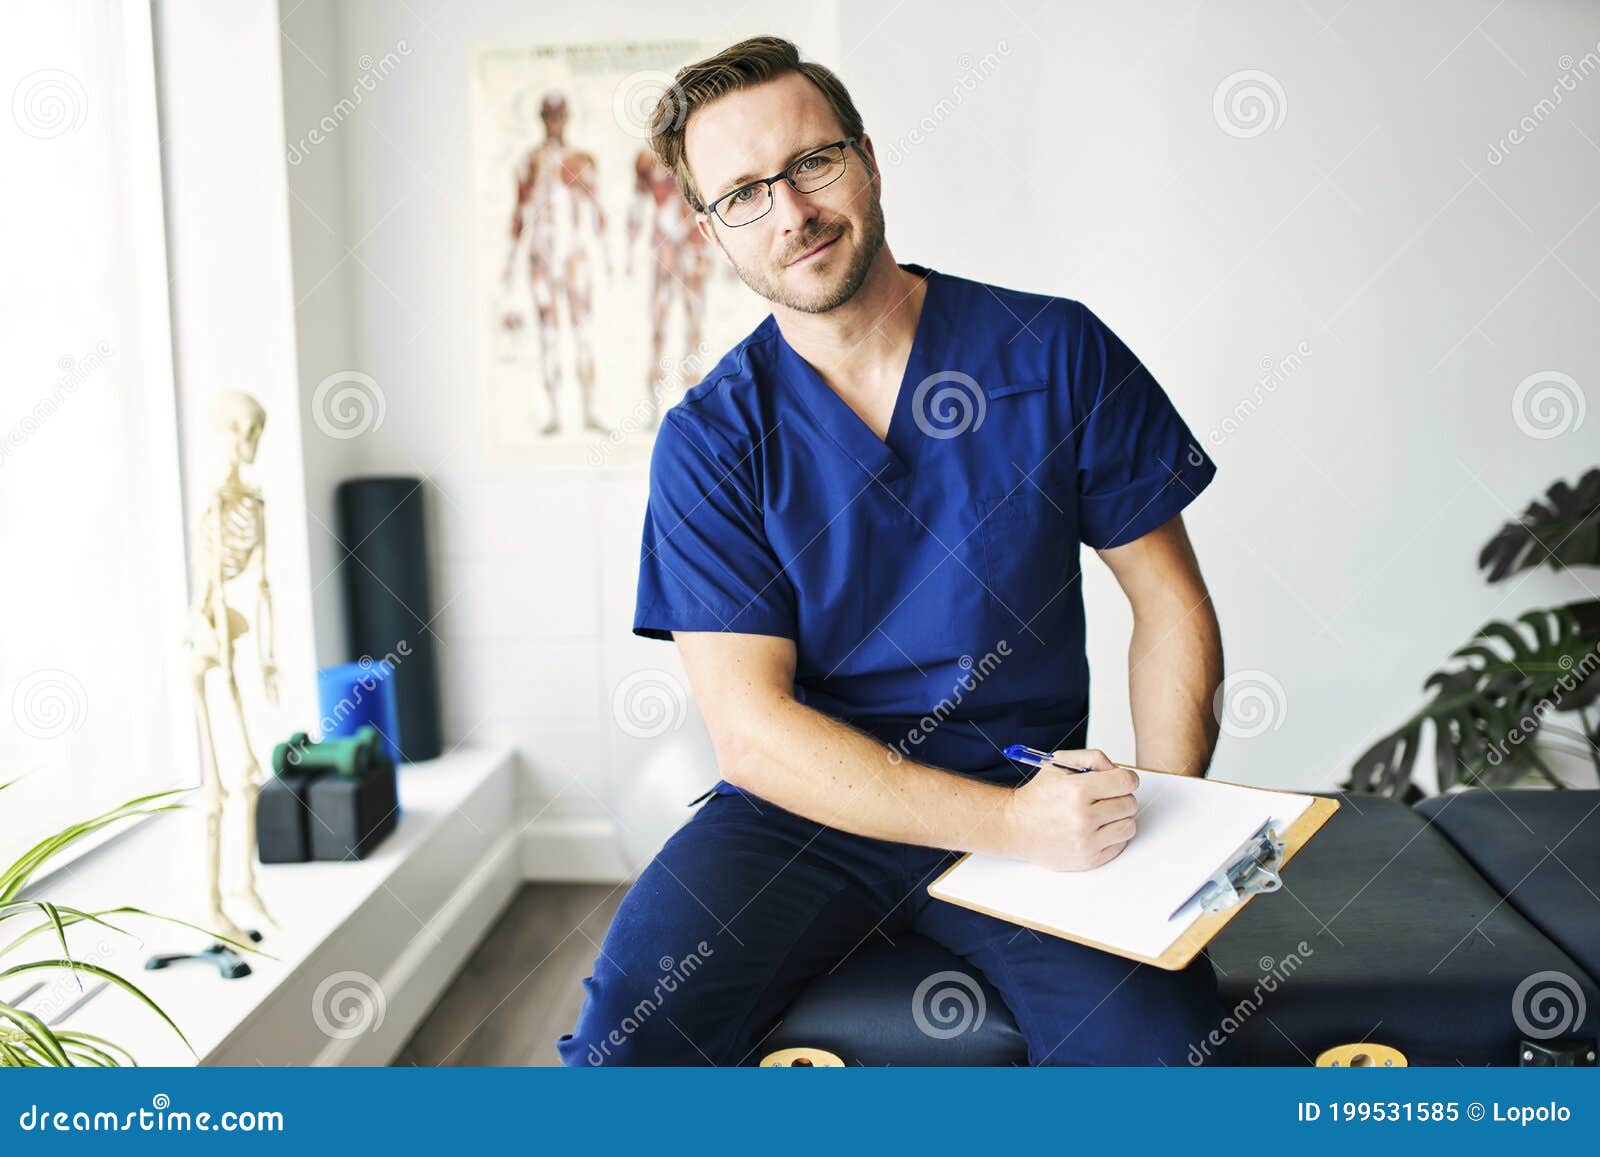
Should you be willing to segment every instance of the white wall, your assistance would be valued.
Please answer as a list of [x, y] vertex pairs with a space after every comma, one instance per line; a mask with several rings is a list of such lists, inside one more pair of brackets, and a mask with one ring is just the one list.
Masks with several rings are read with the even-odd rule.
[[[1209, 446], [1222, 472], [1188, 518], [1222, 617], [1230, 669], [1281, 692], [1262, 735], [1224, 738], [1214, 774], [1278, 787], [1324, 787], [1420, 700], [1420, 681], [1485, 619], [1585, 595], [1578, 576], [1536, 575], [1491, 589], [1473, 571], [1477, 546], [1549, 483], [1594, 463], [1594, 426], [1546, 440], [1521, 433], [1511, 410], [1518, 382], [1549, 369], [1589, 384], [1600, 378], [1590, 334], [1600, 316], [1600, 216], [1590, 207], [1600, 171], [1600, 78], [1588, 78], [1497, 165], [1487, 150], [1554, 88], [1563, 57], [1600, 51], [1600, 12], [1585, 3], [1305, 3], [882, 6], [846, 0], [836, 29], [830, 7], [631, 4], [571, 10], [517, 3], [347, 3], [330, 12], [287, 0], [288, 137], [293, 141], [358, 75], [360, 56], [409, 51], [311, 163], [290, 167], [297, 250], [324, 264], [296, 271], [306, 311], [349, 309], [349, 342], [329, 323], [302, 377], [355, 368], [380, 383], [385, 420], [351, 451], [365, 468], [426, 472], [434, 483], [436, 590], [447, 735], [514, 741], [526, 755], [535, 811], [590, 832], [660, 791], [639, 781], [643, 744], [612, 726], [612, 690], [642, 667], [679, 671], [672, 648], [629, 636], [644, 472], [485, 468], [480, 463], [468, 66], [476, 46], [778, 31], [843, 72], [884, 160], [888, 235], [899, 259], [1090, 302], [1148, 362], [1202, 438], [1256, 394], [1261, 405]], [[1132, 752], [1125, 691], [1126, 603], [1092, 557], [1085, 575], [1095, 676], [1093, 742], [1119, 755]], [[1256, 136], [1229, 135], [1214, 108], [1218, 85], [1243, 69], [1267, 72], [1281, 89], [1282, 122]], [[1297, 350], [1299, 365], [1266, 390], [1257, 381]]]
[[[344, 157], [336, 146], [300, 149], [300, 138], [348, 93], [347, 77], [340, 71], [338, 9], [322, 0], [298, 3], [283, 4], [280, 26], [285, 136], [275, 143], [288, 161], [288, 178], [300, 404], [302, 415], [311, 415], [320, 382], [355, 367], [355, 335], [351, 322], [352, 270], [360, 270], [346, 247], [354, 244], [345, 217], [346, 186]], [[313, 600], [318, 667], [324, 667], [357, 658], [347, 653], [341, 577], [336, 573], [343, 554], [335, 537], [334, 488], [342, 478], [366, 471], [368, 443], [365, 438], [334, 439], [312, 420], [303, 422], [309, 560], [317, 585]]]
[[[644, 2], [575, 8], [512, 2], [410, 3], [282, 1], [287, 134], [291, 147], [357, 86], [367, 61], [398, 60], [326, 138], [289, 167], [300, 319], [302, 393], [308, 401], [322, 377], [351, 369], [374, 378], [383, 400], [382, 424], [355, 439], [318, 438], [314, 413], [307, 423], [308, 494], [331, 528], [331, 486], [351, 472], [406, 472], [428, 476], [436, 635], [446, 743], [510, 742], [521, 749], [534, 843], [526, 865], [533, 874], [612, 874], [618, 861], [591, 846], [620, 842], [636, 862], [687, 810], [681, 805], [716, 778], [672, 646], [631, 636], [635, 576], [646, 493], [645, 467], [507, 468], [485, 465], [480, 390], [469, 70], [477, 48], [565, 42], [784, 34], [834, 64], [838, 35], [831, 3], [762, 12], [761, 6], [707, 5], [701, 10]], [[626, 735], [613, 724], [612, 696], [618, 686], [665, 694], [665, 707], [683, 722], [669, 733], [693, 750], [673, 773], [642, 764], [665, 744]], [[343, 660], [341, 600], [337, 579], [317, 589], [319, 648], [323, 663]], [[348, 338], [334, 319], [348, 311]]]
[[[1592, 595], [1596, 576], [1541, 573], [1489, 588], [1473, 570], [1478, 547], [1550, 483], [1597, 464], [1599, 417], [1558, 438], [1530, 438], [1513, 420], [1512, 395], [1529, 374], [1559, 370], [1595, 394], [1600, 358], [1591, 336], [1600, 320], [1600, 74], [1588, 76], [1499, 164], [1488, 153], [1588, 53], [1600, 57], [1600, 8], [1588, 2], [1241, 2], [1199, 5], [1151, 3], [958, 5], [846, 20], [843, 68], [881, 154], [929, 117], [920, 142], [905, 141], [885, 173], [885, 209], [895, 253], [999, 283], [1086, 300], [1142, 355], [1202, 439], [1258, 394], [1264, 402], [1208, 447], [1221, 470], [1186, 518], [1219, 609], [1230, 672], [1262, 671], [1238, 689], [1268, 688], [1276, 727], [1248, 739], [1223, 736], [1213, 775], [1278, 787], [1329, 787], [1358, 754], [1422, 703], [1421, 681], [1485, 620]], [[1125, 683], [1128, 610], [1106, 568], [1085, 557], [1094, 685], [1091, 740], [1117, 754], [1133, 750]], [[1213, 97], [1224, 79], [1244, 70], [1268, 72], [1282, 89], [1282, 123], [1239, 138], [1220, 128]], [[1302, 364], [1258, 393], [1258, 379], [1303, 347]], [[958, 78], [986, 71], [969, 93]]]

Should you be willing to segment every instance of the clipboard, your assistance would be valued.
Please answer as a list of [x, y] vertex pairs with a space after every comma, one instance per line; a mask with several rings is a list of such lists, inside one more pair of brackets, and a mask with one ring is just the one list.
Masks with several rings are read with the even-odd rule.
[[[1266, 821], [1193, 890], [1191, 895], [1173, 914], [1199, 901], [1199, 915], [1157, 956], [1089, 938], [1069, 930], [953, 896], [944, 887], [948, 878], [973, 856], [967, 852], [927, 886], [931, 897], [977, 911], [1004, 921], [1168, 970], [1182, 970], [1254, 897], [1280, 889], [1283, 869], [1340, 807], [1338, 800], [1313, 796], [1303, 812], [1282, 832], [1277, 831], [1271, 820]], [[1251, 791], [1300, 796], [1308, 794], [1240, 784]], [[1143, 775], [1171, 775], [1149, 769], [1133, 768]]]

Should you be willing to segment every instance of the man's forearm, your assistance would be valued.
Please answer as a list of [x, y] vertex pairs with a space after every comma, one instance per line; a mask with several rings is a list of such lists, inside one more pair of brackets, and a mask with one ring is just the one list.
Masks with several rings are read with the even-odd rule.
[[1217, 738], [1218, 724], [1213, 708], [1213, 697], [1224, 676], [1219, 624], [1208, 596], [1190, 608], [1173, 603], [1157, 612], [1136, 613], [1129, 653], [1130, 701], [1136, 741], [1136, 763], [1143, 768], [1200, 776], [1208, 769]]
[[765, 707], [752, 726], [740, 727], [719, 759], [722, 776], [791, 812], [844, 831], [884, 840], [952, 850], [1007, 855], [1003, 815], [1012, 790], [898, 757], [883, 743], [790, 698], [780, 698]]

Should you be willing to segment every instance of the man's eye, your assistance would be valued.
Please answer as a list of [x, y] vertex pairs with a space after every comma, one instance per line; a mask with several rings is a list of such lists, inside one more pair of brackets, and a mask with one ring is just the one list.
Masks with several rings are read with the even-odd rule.
[[738, 204], [747, 203], [749, 199], [755, 195], [755, 188], [751, 186], [739, 190], [729, 195], [728, 200], [729, 204]]
[[808, 171], [807, 166], [815, 167], [823, 161], [822, 155], [818, 154], [803, 159], [796, 164], [796, 172], [804, 172]]

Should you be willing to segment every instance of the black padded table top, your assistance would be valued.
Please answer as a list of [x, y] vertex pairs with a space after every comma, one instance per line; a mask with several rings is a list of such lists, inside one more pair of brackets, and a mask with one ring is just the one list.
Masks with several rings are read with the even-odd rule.
[[1600, 790], [1475, 790], [1431, 797], [1415, 805], [1519, 912], [1559, 946], [1593, 978], [1600, 981]]
[[[1537, 1040], [1563, 1006], [1585, 1014], [1560, 1035], [1594, 1037], [1600, 1030], [1600, 992], [1593, 969], [1600, 930], [1600, 792], [1523, 792], [1517, 801], [1445, 796], [1413, 808], [1374, 796], [1324, 791], [1342, 807], [1287, 868], [1282, 891], [1253, 900], [1208, 946], [1232, 1020], [1217, 1028], [1236, 1037], [1240, 1064], [1302, 1066], [1333, 1045], [1368, 1041], [1396, 1046], [1413, 1065], [1515, 1065], [1523, 1037]], [[912, 998], [923, 980], [942, 970], [974, 971], [936, 944], [915, 935], [864, 948], [804, 991], [757, 1054], [797, 1045], [826, 1049], [851, 1064], [946, 1065], [1026, 1064], [1026, 1046], [997, 993], [983, 982], [987, 1013], [980, 1031], [938, 1041], [917, 1027]], [[1470, 863], [1450, 840], [1470, 850]], [[1553, 845], [1561, 859], [1544, 856]]]
[[[893, 944], [882, 942], [865, 945], [834, 971], [811, 982], [762, 1045], [753, 1061], [774, 1051], [795, 1047], [819, 1048], [833, 1053], [851, 1066], [998, 1066], [1027, 1064], [1027, 1045], [1001, 997], [978, 971], [934, 941], [913, 933], [899, 936]], [[943, 1037], [932, 1036], [917, 1022], [918, 991], [930, 978], [956, 972], [981, 989], [982, 1002], [968, 993], [972, 1009], [983, 1008], [982, 1021], [971, 1015], [963, 1022], [975, 1025], [974, 1030]], [[950, 999], [961, 999], [958, 985], [944, 986]], [[938, 994], [929, 992], [920, 1004], [924, 1009]]]
[[[1513, 1003], [1524, 983], [1544, 973], [1561, 973], [1583, 997], [1587, 1016], [1569, 1034], [1593, 1036], [1600, 1027], [1600, 989], [1575, 961], [1510, 904], [1462, 856], [1428, 816], [1391, 799], [1324, 791], [1341, 802], [1340, 810], [1287, 867], [1283, 891], [1253, 900], [1209, 946], [1226, 1004], [1235, 1009], [1242, 1063], [1304, 1065], [1335, 1044], [1368, 1041], [1396, 1046], [1413, 1065], [1515, 1065], [1530, 1014]], [[1588, 885], [1600, 892], [1600, 881], [1591, 874]]]

